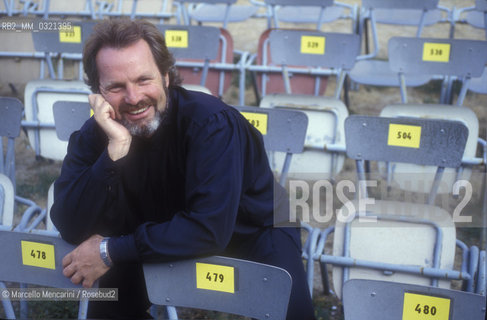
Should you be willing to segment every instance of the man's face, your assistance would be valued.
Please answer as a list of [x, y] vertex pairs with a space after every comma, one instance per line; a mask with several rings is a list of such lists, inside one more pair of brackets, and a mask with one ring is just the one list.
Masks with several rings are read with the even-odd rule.
[[138, 40], [137, 42], [124, 48], [116, 48], [106, 47], [101, 49], [96, 56], [96, 62], [99, 74], [100, 92], [108, 103], [114, 108], [116, 120], [124, 125], [132, 135], [149, 136], [153, 134], [161, 122], [161, 116], [166, 109], [167, 97], [166, 83], [169, 81], [167, 73], [163, 78], [155, 62], [146, 40]]

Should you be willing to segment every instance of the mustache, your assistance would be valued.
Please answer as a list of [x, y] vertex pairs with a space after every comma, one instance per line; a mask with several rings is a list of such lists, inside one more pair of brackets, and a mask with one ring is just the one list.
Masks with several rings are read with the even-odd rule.
[[138, 102], [135, 105], [133, 104], [122, 103], [119, 107], [119, 111], [122, 112], [126, 112], [131, 110], [135, 110], [147, 107], [152, 105], [155, 106], [156, 104], [156, 102], [151, 99], [143, 99]]

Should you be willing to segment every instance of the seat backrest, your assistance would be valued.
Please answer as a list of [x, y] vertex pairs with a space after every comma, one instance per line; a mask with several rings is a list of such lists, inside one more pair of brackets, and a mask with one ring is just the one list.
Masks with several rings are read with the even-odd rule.
[[[379, 56], [384, 57], [384, 52], [380, 49], [386, 47], [387, 39], [394, 34], [400, 35], [406, 32], [404, 26], [408, 26], [417, 27], [413, 36], [420, 37], [425, 27], [434, 25], [440, 22], [447, 21], [450, 13], [447, 8], [439, 6], [439, 0], [409, 0], [405, 1], [397, 0], [362, 0], [362, 6], [361, 21], [359, 25], [359, 33], [364, 35], [365, 39], [366, 50], [365, 54], [362, 58], [373, 58]], [[378, 24], [383, 24], [400, 26], [399, 33], [394, 33], [394, 30], [388, 30], [388, 33], [378, 33]], [[370, 26], [373, 44], [373, 50], [369, 53], [369, 48], [367, 27], [367, 22], [370, 22]], [[388, 38], [384, 39], [384, 34]]]
[[70, 280], [62, 274], [62, 260], [64, 256], [75, 248], [60, 238], [20, 232], [0, 231], [0, 240], [2, 244], [0, 250], [3, 257], [9, 257], [7, 262], [0, 264], [0, 281], [25, 283], [58, 288], [81, 288], [81, 285], [74, 285]]
[[[389, 52], [389, 64], [392, 71], [397, 72], [400, 78], [402, 101], [407, 103], [407, 94], [406, 87], [408, 74], [427, 74], [445, 77], [453, 76], [458, 77], [462, 80], [462, 87], [457, 100], [457, 105], [462, 105], [467, 91], [469, 82], [472, 77], [480, 77], [487, 62], [487, 57], [485, 53], [487, 50], [487, 42], [483, 41], [462, 39], [442, 39], [394, 37], [389, 40], [388, 48]], [[451, 94], [442, 92], [442, 96]]]
[[244, 117], [262, 133], [266, 150], [271, 151], [276, 151], [294, 153], [302, 153], [308, 122], [308, 118], [304, 112], [298, 110], [280, 109], [264, 109], [255, 107], [241, 106], [234, 106], [237, 110], [241, 112]]
[[[453, 105], [431, 104], [417, 104], [410, 103], [406, 104], [394, 104], [385, 106], [380, 113], [381, 117], [398, 118], [408, 117], [419, 118], [427, 118], [462, 121], [468, 129], [468, 136], [463, 156], [463, 160], [472, 159], [476, 157], [479, 133], [479, 121], [474, 111], [469, 108], [460, 107]], [[388, 163], [391, 169], [389, 181], [393, 183], [401, 190], [417, 192], [424, 192], [430, 188], [436, 169], [434, 166], [421, 166], [404, 163]], [[456, 168], [446, 169], [438, 192], [443, 194], [447, 194], [451, 193], [452, 187], [457, 180], [469, 180], [472, 172], [471, 166], [462, 166], [460, 173]], [[411, 182], [413, 176], [418, 178], [421, 177], [421, 183], [417, 184]]]
[[302, 0], [298, 1], [294, 0], [265, 0], [264, 2], [269, 5], [291, 6], [324, 6], [330, 6], [334, 4], [334, 0]]
[[86, 121], [90, 118], [90, 114], [91, 108], [89, 104], [85, 102], [67, 101], [56, 101], [53, 106], [53, 113], [56, 132], [58, 138], [63, 141], [68, 141], [71, 134], [75, 131], [79, 130]]
[[[14, 140], [20, 135], [20, 131], [23, 106], [19, 99], [7, 97], [0, 97], [0, 115], [1, 113], [0, 122], [0, 173], [4, 174], [9, 177], [14, 185], [15, 187], [15, 159]], [[3, 147], [3, 139], [6, 138], [7, 142], [6, 148]]]
[[174, 55], [179, 72], [183, 79], [183, 84], [196, 84], [207, 87], [211, 91], [213, 95], [221, 97], [231, 84], [231, 75], [228, 71], [211, 66], [210, 63], [214, 63], [233, 64], [233, 41], [229, 33], [223, 29], [206, 26], [174, 26], [161, 24], [156, 27], [164, 34], [169, 51]]
[[[61, 20], [43, 21], [36, 22], [39, 28], [39, 32], [31, 32], [35, 50], [41, 52], [72, 53], [82, 53], [83, 49], [83, 44], [87, 39], [91, 33], [96, 22], [92, 21], [69, 21], [69, 22]], [[41, 28], [46, 28], [46, 32], [42, 32]]]
[[460, 77], [479, 77], [482, 73], [487, 60], [485, 53], [487, 50], [487, 42], [483, 41], [462, 39], [417, 38], [401, 37], [394, 37], [389, 40], [388, 46], [390, 67], [393, 71], [412, 74], [453, 75]]
[[[269, 75], [263, 75], [261, 86], [262, 95], [285, 92], [287, 93], [320, 95], [324, 93], [324, 87], [319, 82], [327, 83], [323, 78], [332, 74], [336, 74], [341, 70], [347, 70], [351, 69], [360, 50], [360, 40], [359, 35], [339, 33], [326, 33], [318, 31], [304, 30], [288, 30], [279, 29], [268, 32], [268, 40], [263, 40], [269, 44], [263, 44], [258, 63], [265, 66], [282, 68], [284, 66], [289, 70], [281, 69], [282, 75], [274, 76], [274, 79], [270, 78], [272, 74], [269, 68]], [[283, 83], [282, 89], [277, 88], [268, 90], [265, 86], [272, 85], [272, 81]], [[341, 89], [340, 81], [338, 81], [337, 90]], [[288, 77], [287, 73], [292, 73], [292, 77]], [[275, 79], [279, 76], [282, 80]], [[325, 68], [334, 69], [331, 71]]]
[[342, 2], [336, 2], [333, 0], [306, 0], [302, 1], [296, 0], [263, 0], [268, 8], [267, 12], [268, 24], [268, 28], [280, 28], [280, 22], [284, 22], [296, 24], [306, 24], [305, 28], [309, 29], [311, 25], [316, 25], [315, 30], [321, 30], [324, 24], [343, 19], [351, 19], [352, 22], [351, 27], [352, 32], [356, 32], [357, 5], [353, 4], [346, 4]]
[[417, 285], [371, 280], [353, 279], [346, 282], [344, 286], [343, 301], [345, 320], [377, 320], [400, 319], [446, 319], [453, 320], [474, 319], [484, 319], [486, 314], [486, 297], [481, 295], [461, 291]]
[[412, 9], [431, 10], [437, 8], [439, 0], [362, 0], [361, 7], [367, 9]]
[[[348, 156], [356, 161], [371, 160], [375, 161], [394, 162], [436, 167], [435, 177], [429, 182], [430, 190], [424, 190], [429, 196], [428, 203], [432, 205], [441, 185], [441, 179], [445, 168], [457, 168], [461, 166], [465, 148], [468, 138], [468, 128], [463, 122], [451, 120], [431, 119], [408, 117], [395, 118], [364, 116], [350, 116], [345, 122], [345, 133]], [[357, 162], [359, 180], [363, 175], [361, 164]], [[429, 176], [421, 178], [427, 180]], [[412, 175], [413, 179], [419, 177]]]
[[241, 112], [244, 117], [262, 133], [266, 150], [271, 152], [274, 151], [287, 153], [281, 170], [279, 170], [280, 177], [279, 181], [282, 186], [286, 181], [292, 157], [293, 154], [302, 153], [304, 148], [304, 142], [306, 137], [306, 133], [308, 125], [308, 116], [303, 112], [298, 110], [280, 109], [267, 109], [252, 107], [247, 107], [239, 106], [235, 108]]
[[258, 319], [285, 319], [292, 281], [288, 272], [281, 268], [249, 261], [217, 256], [164, 263], [147, 263], [143, 265], [145, 278], [149, 299], [153, 304], [186, 307], [218, 311], [241, 315]]
[[270, 32], [270, 49], [272, 61], [279, 65], [298, 65], [312, 67], [318, 67], [338, 69], [352, 69], [360, 49], [360, 43], [359, 36], [354, 34], [338, 33], [327, 33], [316, 31], [286, 30], [281, 29]]
[[393, 118], [352, 115], [345, 120], [345, 134], [348, 157], [357, 160], [368, 160], [412, 163], [422, 165], [429, 165], [441, 167], [460, 167], [468, 135], [468, 129], [462, 122], [445, 120], [412, 118]]
[[[44, 52], [47, 65], [50, 77], [54, 79], [56, 77], [50, 53], [78, 54], [76, 60], [81, 60], [81, 56], [83, 49], [83, 45], [91, 33], [96, 22], [92, 21], [74, 21], [52, 20], [43, 21], [35, 22], [39, 28], [46, 28], [46, 31], [32, 32], [32, 38], [35, 50], [39, 52]], [[58, 70], [58, 78], [63, 79], [62, 70]], [[81, 80], [81, 71], [79, 77]]]
[[119, 0], [118, 4], [108, 5], [103, 8], [99, 7], [98, 14], [100, 18], [107, 16], [115, 17], [119, 18], [128, 16], [132, 19], [140, 18], [151, 19], [170, 19], [173, 15], [172, 11], [173, 1], [171, 0], [146, 0], [142, 1], [138, 0]]

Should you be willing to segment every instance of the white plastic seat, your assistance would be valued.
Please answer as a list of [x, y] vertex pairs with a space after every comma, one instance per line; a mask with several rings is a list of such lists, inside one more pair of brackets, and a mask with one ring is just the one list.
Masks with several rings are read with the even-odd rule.
[[268, 21], [268, 28], [280, 28], [279, 22], [298, 24], [314, 24], [317, 30], [322, 30], [323, 24], [333, 22], [342, 19], [351, 19], [351, 33], [355, 33], [357, 20], [357, 6], [339, 2], [332, 0], [264, 0], [268, 7], [268, 11], [269, 20], [272, 20], [272, 24]]
[[[344, 151], [343, 123], [348, 114], [346, 106], [340, 99], [341, 90], [346, 73], [353, 65], [359, 50], [359, 39], [357, 35], [336, 33], [324, 33], [317, 31], [283, 30], [272, 30], [269, 37], [269, 53], [272, 63], [277, 65], [280, 72], [280, 81], [284, 83], [286, 93], [278, 94], [266, 93], [260, 103], [261, 108], [291, 108], [303, 110], [308, 115], [309, 121], [304, 153], [297, 155], [290, 169], [290, 177], [304, 177], [308, 174], [326, 179], [332, 178], [342, 169], [344, 157], [336, 152]], [[305, 95], [298, 93], [302, 85], [296, 77], [300, 76], [299, 67], [291, 66], [300, 66], [303, 71], [303, 77], [308, 77], [315, 81], [315, 89], [319, 87], [320, 80], [315, 80], [308, 73], [317, 75], [326, 74], [336, 76], [336, 88], [333, 96]], [[322, 39], [326, 46], [321, 54], [311, 54], [302, 48], [303, 42], [307, 39]], [[276, 154], [277, 161], [281, 161], [281, 155]], [[294, 77], [290, 77], [291, 73], [295, 73]], [[259, 70], [265, 70], [264, 66]]]
[[87, 85], [81, 81], [36, 80], [27, 83], [24, 94], [25, 98], [25, 120], [22, 124], [28, 128], [27, 132], [30, 144], [35, 150], [37, 156], [41, 156], [50, 159], [63, 160], [67, 150], [67, 141], [62, 141], [58, 139], [55, 130], [53, 110], [53, 106], [56, 101], [61, 101], [66, 100], [71, 101], [88, 102], [88, 96], [91, 92]]
[[[365, 222], [366, 218], [361, 222], [357, 219], [348, 227], [351, 229], [349, 255], [355, 259], [389, 264], [423, 266], [433, 268], [433, 262], [434, 250], [438, 232], [432, 224], [426, 224], [410, 223], [402, 221], [389, 221]], [[449, 212], [441, 208], [425, 204], [409, 203], [400, 203], [392, 201], [375, 200], [374, 204], [366, 205], [367, 213], [371, 216], [386, 215], [398, 218], [402, 216], [426, 220], [437, 224], [442, 233], [441, 248], [440, 252], [441, 260], [438, 267], [445, 270], [453, 270], [456, 244], [456, 229]], [[417, 275], [397, 272], [388, 272], [357, 267], [349, 270], [348, 279], [363, 279], [378, 280], [417, 284], [427, 286], [431, 284], [431, 279]], [[335, 225], [333, 255], [338, 256], [343, 255], [346, 224], [338, 220]], [[333, 266], [333, 287], [337, 296], [342, 297], [343, 275], [343, 267]], [[357, 212], [349, 212], [348, 208], [359, 208], [359, 201], [355, 200], [345, 204], [336, 215], [347, 217]], [[450, 288], [450, 280], [441, 280], [438, 285], [443, 288]]]
[[[356, 199], [344, 203], [342, 208], [337, 212], [335, 225], [323, 231], [314, 257], [321, 262], [322, 269], [326, 270], [328, 263], [333, 265], [333, 288], [338, 298], [342, 297], [342, 285], [352, 279], [371, 279], [428, 286], [449, 288], [453, 279], [465, 281], [469, 291], [473, 292], [479, 252], [477, 248], [468, 249], [466, 245], [456, 239], [456, 223], [460, 223], [455, 214], [450, 214], [449, 210], [435, 205], [434, 201], [438, 192], [437, 187], [443, 176], [444, 168], [458, 168], [462, 162], [462, 157], [468, 137], [468, 128], [459, 120], [441, 120], [424, 117], [382, 117], [353, 115], [347, 118], [345, 125], [347, 156], [356, 160], [357, 180], [354, 190]], [[382, 178], [365, 171], [364, 161], [380, 161], [413, 163], [417, 165], [428, 165], [436, 167], [435, 182], [426, 192], [426, 204], [418, 197], [404, 200], [390, 197], [388, 192], [368, 193], [368, 186], [376, 187]], [[464, 248], [461, 269], [455, 266], [455, 246], [460, 243]], [[328, 237], [333, 232], [333, 254], [326, 253], [325, 244]], [[424, 178], [420, 175], [409, 175], [410, 181], [417, 182]], [[398, 131], [409, 133], [405, 136], [397, 137]], [[329, 288], [326, 277], [324, 283], [325, 289]], [[470, 257], [474, 261], [468, 269]]]

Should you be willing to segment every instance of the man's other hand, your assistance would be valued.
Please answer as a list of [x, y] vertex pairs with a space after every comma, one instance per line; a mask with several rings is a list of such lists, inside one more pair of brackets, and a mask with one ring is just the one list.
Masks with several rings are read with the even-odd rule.
[[72, 283], [77, 284], [82, 283], [83, 287], [87, 288], [91, 288], [96, 280], [97, 280], [106, 273], [109, 269], [102, 260], [100, 254], [100, 243], [103, 238], [101, 235], [93, 235], [64, 257], [62, 261], [63, 267], [63, 273], [66, 277], [70, 278]]

